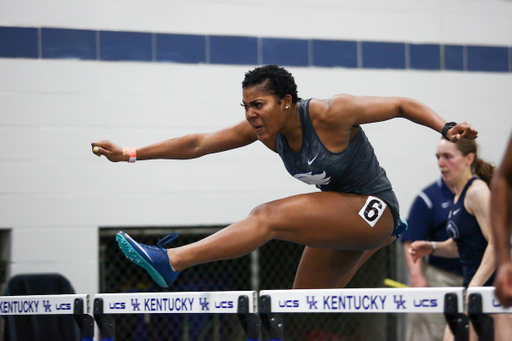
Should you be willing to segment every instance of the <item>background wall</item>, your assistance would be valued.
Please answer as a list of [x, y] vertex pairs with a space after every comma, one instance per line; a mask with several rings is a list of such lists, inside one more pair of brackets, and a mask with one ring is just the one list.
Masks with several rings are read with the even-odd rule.
[[[239, 150], [187, 161], [161, 161], [113, 164], [91, 153], [90, 142], [107, 138], [122, 146], [140, 146], [186, 133], [219, 129], [244, 119], [240, 84], [246, 71], [266, 60], [265, 39], [274, 38], [306, 41], [306, 65], [288, 64], [298, 83], [300, 96], [323, 98], [339, 93], [366, 95], [411, 97], [426, 103], [449, 121], [468, 121], [480, 130], [479, 141], [484, 159], [499, 163], [512, 127], [512, 0], [397, 0], [384, 2], [373, 0], [324, 0], [128, 1], [0, 0], [0, 207], [0, 228], [12, 229], [11, 274], [31, 272], [60, 272], [70, 279], [77, 292], [95, 292], [98, 288], [98, 228], [116, 226], [176, 226], [226, 224], [239, 220], [260, 203], [298, 193], [316, 190], [289, 177], [278, 156], [257, 143]], [[387, 171], [401, 203], [401, 214], [407, 216], [410, 203], [417, 191], [439, 176], [433, 151], [440, 137], [436, 132], [397, 119], [364, 127], [377, 152], [381, 164]], [[203, 35], [205, 42], [205, 61], [191, 63], [155, 62], [153, 57], [105, 60], [105, 31]], [[435, 69], [416, 69], [408, 56], [401, 67], [364, 67], [370, 53], [362, 51], [369, 42], [399, 42], [410, 57], [415, 44], [434, 44], [448, 55], [443, 46], [456, 46], [461, 51], [460, 66], [450, 70], [445, 57]], [[48, 28], [87, 30], [95, 36], [93, 58], [46, 55], [41, 33]], [[357, 61], [356, 67], [321, 67], [311, 62], [311, 43], [318, 39], [356, 42]], [[212, 62], [211, 43], [214, 35], [256, 38], [257, 56], [254, 64], [226, 62], [236, 45], [228, 46], [218, 63]], [[23, 50], [25, 39], [12, 42], [7, 28], [32, 28], [36, 38], [34, 52]], [[495, 46], [504, 68], [493, 69], [495, 54], [484, 58], [484, 67], [479, 68], [478, 49], [474, 46]], [[8, 54], [19, 47], [21, 52], [13, 56]]]

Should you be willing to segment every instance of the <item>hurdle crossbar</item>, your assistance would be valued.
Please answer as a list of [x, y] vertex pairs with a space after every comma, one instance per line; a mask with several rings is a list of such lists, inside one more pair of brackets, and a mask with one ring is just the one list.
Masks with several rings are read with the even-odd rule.
[[226, 291], [224, 292], [179, 292], [151, 293], [99, 294], [95, 295], [95, 301], [101, 299], [103, 303], [103, 313], [108, 314], [159, 313], [213, 313], [238, 314], [238, 300], [240, 296], [247, 296], [248, 300], [248, 313], [252, 313], [256, 312], [256, 291]]
[[457, 341], [466, 341], [469, 337], [467, 326], [469, 320], [463, 315], [464, 287], [448, 288], [405, 288], [351, 289], [307, 289], [285, 290], [266, 290], [260, 291], [259, 304], [259, 311], [263, 325], [272, 340], [282, 340], [284, 333], [284, 328], [282, 320], [278, 313], [444, 313], [448, 323]]
[[307, 289], [285, 290], [260, 290], [260, 297], [265, 296], [270, 298], [271, 312], [278, 313], [395, 313], [444, 313], [445, 294], [452, 293], [458, 297], [458, 304], [457, 309], [459, 313], [463, 311], [463, 287], [458, 288], [399, 288], [355, 289]]
[[0, 315], [28, 316], [35, 315], [73, 315], [76, 322], [80, 330], [82, 341], [92, 341], [94, 337], [94, 320], [89, 314], [89, 294], [61, 294], [57, 295], [40, 295], [18, 296], [0, 296]]
[[94, 300], [94, 317], [99, 328], [102, 340], [114, 340], [115, 334], [115, 323], [112, 314], [137, 314], [141, 313], [162, 314], [195, 314], [199, 313], [206, 314], [237, 314], [247, 336], [247, 340], [258, 340], [260, 331], [260, 320], [257, 314], [257, 291], [225, 291], [221, 292], [183, 292], [108, 294], [96, 294]]
[[[263, 326], [272, 340], [282, 340], [284, 333], [284, 325], [280, 313], [443, 313], [457, 341], [469, 340], [468, 319], [464, 312], [464, 298], [466, 293], [468, 298], [467, 312], [481, 340], [494, 340], [494, 326], [491, 314], [512, 313], [512, 308], [504, 308], [495, 296], [493, 287], [473, 287], [466, 289], [459, 287], [448, 287], [444, 288], [389, 288], [265, 290], [259, 292], [253, 291], [134, 293], [94, 294], [94, 308], [90, 308], [90, 294], [58, 295], [0, 296], [0, 315], [73, 315], [80, 328], [83, 341], [92, 341], [94, 334], [94, 320], [98, 326], [102, 340], [114, 340], [115, 332], [114, 314], [216, 314], [220, 313], [237, 314], [249, 341], [260, 340], [260, 327]], [[89, 315], [91, 310], [94, 315], [94, 319]]]
[[[44, 295], [22, 296], [0, 296], [0, 315], [71, 315], [75, 314], [75, 300], [78, 299], [88, 303], [88, 294], [71, 294], [69, 295]], [[88, 304], [83, 304], [81, 314], [88, 314]]]

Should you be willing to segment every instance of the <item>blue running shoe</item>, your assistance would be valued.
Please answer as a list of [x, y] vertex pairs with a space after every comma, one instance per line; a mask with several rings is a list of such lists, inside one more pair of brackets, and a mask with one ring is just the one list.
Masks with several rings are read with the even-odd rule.
[[163, 287], [167, 287], [173, 283], [179, 272], [172, 269], [166, 249], [163, 246], [178, 237], [178, 233], [175, 232], [158, 241], [157, 246], [151, 246], [138, 243], [130, 237], [127, 233], [121, 231], [116, 234], [116, 239], [121, 249], [128, 259], [145, 269], [151, 276], [156, 283]]

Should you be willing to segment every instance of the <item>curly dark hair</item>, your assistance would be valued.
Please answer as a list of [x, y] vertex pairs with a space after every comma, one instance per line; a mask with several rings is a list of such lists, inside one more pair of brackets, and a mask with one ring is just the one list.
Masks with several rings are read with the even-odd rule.
[[288, 94], [292, 96], [292, 103], [296, 103], [301, 99], [298, 97], [297, 88], [294, 78], [290, 72], [283, 68], [276, 65], [264, 65], [266, 66], [261, 66], [247, 72], [242, 83], [242, 88], [245, 89], [257, 85], [264, 84], [266, 90], [275, 95], [280, 99], [282, 99]]

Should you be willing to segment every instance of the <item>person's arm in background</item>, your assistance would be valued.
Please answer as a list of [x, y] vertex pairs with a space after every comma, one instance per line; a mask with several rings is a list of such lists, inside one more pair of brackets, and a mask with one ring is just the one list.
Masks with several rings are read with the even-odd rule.
[[423, 192], [416, 197], [410, 210], [408, 221], [408, 229], [403, 234], [401, 238], [403, 243], [405, 257], [409, 272], [410, 284], [411, 287], [427, 287], [428, 283], [423, 274], [422, 269], [422, 262], [414, 262], [408, 251], [411, 247], [411, 243], [417, 240], [429, 239], [429, 231], [431, 227], [432, 219], [431, 209], [425, 200], [429, 200], [428, 197], [424, 199], [425, 194]]
[[416, 241], [412, 243], [409, 252], [414, 262], [416, 262], [420, 259], [435, 252], [435, 254], [441, 257], [450, 258], [459, 258], [458, 248], [455, 242], [452, 238], [450, 238], [442, 242], [436, 242], [434, 247], [434, 243], [430, 241]]
[[407, 264], [409, 271], [409, 281], [411, 287], [428, 287], [427, 281], [423, 275], [422, 270], [422, 262], [414, 262], [411, 256], [408, 251], [410, 249], [412, 241], [404, 241], [403, 244], [405, 256]]
[[512, 223], [511, 219], [512, 211], [512, 136], [511, 136], [503, 159], [499, 167], [495, 173], [491, 185], [491, 222], [495, 243], [495, 252], [497, 271], [495, 282], [496, 291], [495, 292], [502, 305], [506, 307], [512, 306], [512, 263], [511, 258], [510, 243]]

